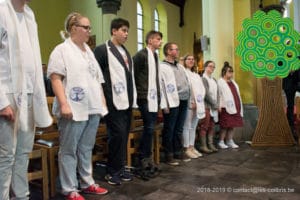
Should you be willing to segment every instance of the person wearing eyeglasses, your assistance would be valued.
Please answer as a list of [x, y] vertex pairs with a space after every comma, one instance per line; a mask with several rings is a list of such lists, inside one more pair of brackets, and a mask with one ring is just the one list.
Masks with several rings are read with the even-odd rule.
[[165, 151], [166, 163], [173, 166], [177, 166], [180, 164], [177, 159], [187, 162], [192, 160], [183, 152], [182, 139], [183, 126], [185, 121], [188, 105], [188, 101], [190, 97], [190, 84], [185, 71], [185, 68], [180, 64], [177, 61], [179, 54], [179, 50], [177, 44], [172, 42], [169, 42], [164, 45], [163, 49], [165, 58], [161, 64], [160, 63], [162, 89], [161, 108], [163, 110], [163, 114], [164, 124], [162, 134], [162, 143], [164, 151]]
[[213, 142], [213, 140], [215, 132], [214, 130], [215, 122], [218, 122], [218, 114], [219, 98], [219, 94], [217, 82], [215, 78], [212, 75], [215, 69], [215, 64], [213, 61], [209, 60], [204, 63], [204, 72], [202, 78], [204, 86], [206, 91], [204, 100], [206, 113], [205, 114], [205, 118], [201, 119], [198, 125], [199, 127], [200, 149], [203, 153], [208, 153], [217, 152], [218, 150], [215, 146]]
[[94, 51], [95, 56], [104, 74], [105, 83], [103, 84], [105, 97], [106, 97], [109, 113], [105, 118], [108, 132], [108, 150], [107, 173], [105, 178], [110, 185], [120, 185], [123, 181], [127, 182], [133, 179], [132, 175], [129, 171], [125, 169], [127, 148], [127, 142], [131, 123], [132, 109], [137, 106], [136, 100], [137, 96], [135, 85], [133, 62], [129, 53], [124, 45], [128, 38], [129, 22], [125, 19], [121, 18], [112, 19], [110, 30], [111, 34], [111, 39], [96, 47]]
[[27, 4], [30, 0], [3, 0], [0, 4], [0, 103], [0, 200], [18, 199], [29, 200], [28, 173], [28, 164], [29, 160], [28, 155], [32, 150], [34, 142], [35, 131], [35, 127], [46, 127], [52, 125], [52, 119], [48, 109], [44, 84], [39, 42], [38, 37], [38, 30], [36, 20], [33, 12]]
[[[238, 85], [233, 79], [233, 70], [232, 66], [230, 66], [228, 62], [225, 62], [221, 72], [222, 77], [218, 80], [218, 84], [220, 96], [219, 107], [219, 116], [220, 132], [218, 145], [220, 149], [233, 148], [238, 148], [239, 146], [234, 142], [233, 137], [233, 131], [235, 127], [243, 127], [243, 108]], [[224, 141], [226, 138], [226, 144]]]
[[59, 176], [63, 193], [68, 200], [82, 200], [85, 198], [79, 194], [78, 182], [76, 173], [78, 172], [80, 180], [80, 188], [83, 193], [94, 194], [106, 194], [108, 191], [96, 184], [92, 176], [92, 151], [95, 143], [95, 139], [100, 119], [100, 117], [106, 115], [108, 112], [102, 86], [104, 82], [104, 78], [98, 63], [89, 47], [86, 43], [89, 39], [91, 27], [89, 19], [79, 13], [70, 13], [65, 20], [65, 29], [68, 36], [64, 42], [55, 47], [50, 56], [47, 74], [51, 79], [53, 90], [55, 94], [55, 100], [53, 106], [53, 114], [58, 118], [59, 138], [59, 149], [58, 156]]

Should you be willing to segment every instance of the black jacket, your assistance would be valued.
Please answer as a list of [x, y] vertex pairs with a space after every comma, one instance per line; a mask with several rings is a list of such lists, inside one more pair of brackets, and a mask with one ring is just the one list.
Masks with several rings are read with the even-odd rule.
[[[136, 53], [137, 54], [133, 57], [134, 67], [134, 73], [136, 86], [137, 92], [137, 97], [139, 100], [144, 99], [142, 100], [147, 100], [148, 88], [148, 81], [149, 69], [148, 56], [148, 52], [146, 48], [145, 48]], [[158, 73], [155, 74], [157, 74], [156, 78], [156, 82], [158, 99], [160, 99], [160, 93], [159, 80]], [[156, 71], [157, 73], [158, 71], [158, 59], [156, 54], [155, 52]]]
[[[107, 106], [109, 111], [117, 110], [113, 103], [113, 99], [111, 81], [109, 68], [108, 61], [108, 55], [107, 51], [106, 44], [102, 44], [102, 45], [96, 47], [94, 51], [95, 56], [101, 68], [104, 77], [105, 83], [101, 86], [103, 86], [104, 93], [106, 100]], [[113, 55], [117, 58], [124, 68], [126, 73], [127, 88], [129, 104], [129, 108], [132, 108], [133, 100], [133, 78], [132, 74], [133, 66], [132, 60], [130, 55], [126, 48], [122, 46], [126, 52], [128, 60], [129, 68], [129, 70], [128, 70], [125, 62], [122, 56], [112, 42], [109, 39], [108, 44]]]

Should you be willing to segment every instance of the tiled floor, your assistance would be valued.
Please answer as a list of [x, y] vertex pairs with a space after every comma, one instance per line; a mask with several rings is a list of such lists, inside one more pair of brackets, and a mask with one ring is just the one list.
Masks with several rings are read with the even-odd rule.
[[[267, 199], [278, 200], [296, 200], [300, 199], [300, 155], [298, 146], [289, 147], [255, 148], [243, 143], [239, 149], [220, 150], [220, 152], [202, 157], [176, 167], [169, 166], [165, 164], [161, 163], [162, 172], [160, 176], [150, 180], [146, 181], [136, 178], [131, 183], [125, 183], [120, 186], [109, 186], [103, 179], [103, 174], [104, 170], [101, 166], [95, 167], [95, 179], [100, 185], [109, 188], [109, 193], [103, 196], [83, 195], [88, 200], [128, 200], [132, 199], [141, 200], [156, 200], [160, 199], [165, 200], [220, 200], [234, 199], [245, 200]], [[38, 191], [33, 191], [33, 195], [31, 199], [36, 200], [40, 199]], [[64, 199], [62, 195], [57, 194], [53, 199], [58, 200]]]

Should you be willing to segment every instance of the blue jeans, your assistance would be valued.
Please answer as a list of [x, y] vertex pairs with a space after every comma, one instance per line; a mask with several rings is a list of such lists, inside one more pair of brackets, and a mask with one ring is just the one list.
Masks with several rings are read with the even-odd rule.
[[73, 191], [78, 191], [78, 184], [76, 172], [80, 175], [81, 183], [81, 188], [86, 188], [91, 185], [95, 183], [92, 174], [92, 151], [94, 147], [96, 134], [100, 119], [100, 115], [95, 114], [89, 115], [88, 121], [77, 121], [60, 118], [58, 121], [58, 125], [60, 133], [59, 138], [59, 143], [60, 141], [58, 156], [59, 175], [62, 188], [62, 193], [66, 195]]
[[[19, 200], [29, 200], [29, 192], [27, 174], [29, 160], [28, 157], [29, 153], [32, 151], [34, 140], [35, 130], [33, 112], [32, 100], [32, 96], [30, 93], [28, 96], [28, 131], [24, 131], [20, 130], [19, 125], [20, 121], [19, 117], [13, 122], [9, 121], [0, 115], [0, 184], [0, 200], [8, 200], [12, 198]], [[18, 116], [19, 110], [18, 109], [16, 103], [12, 94], [7, 94], [7, 98], [8, 98], [11, 106], [15, 112], [15, 115]]]
[[154, 129], [157, 119], [157, 112], [149, 112], [148, 109], [148, 103], [141, 103], [143, 104], [139, 104], [139, 110], [140, 110], [143, 121], [143, 123], [144, 127], [142, 136], [140, 140], [140, 144], [139, 148], [140, 154], [140, 159], [146, 158], [150, 158], [150, 157], [152, 153], [152, 141]]
[[186, 100], [180, 100], [180, 103], [178, 107], [174, 108], [170, 108], [169, 113], [167, 114], [163, 113], [164, 121], [163, 133], [162, 137], [163, 141], [162, 141], [165, 153], [168, 154], [180, 154], [182, 149], [182, 138], [183, 126], [186, 118], [188, 101]]

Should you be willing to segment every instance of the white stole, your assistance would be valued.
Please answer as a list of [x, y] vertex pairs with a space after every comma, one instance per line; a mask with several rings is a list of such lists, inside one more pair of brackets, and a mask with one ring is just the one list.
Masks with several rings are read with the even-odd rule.
[[202, 81], [201, 76], [196, 73], [191, 72], [190, 70], [186, 70], [191, 84], [191, 88], [193, 93], [191, 96], [196, 104], [196, 108], [197, 118], [200, 119], [204, 118], [205, 116], [205, 107], [204, 103], [205, 93], [205, 88]]
[[[220, 105], [221, 109], [222, 107], [226, 109], [226, 111], [230, 114], [236, 114], [237, 112], [236, 106], [233, 95], [229, 86], [228, 87], [228, 83], [222, 78], [218, 80], [218, 84], [220, 91]], [[241, 110], [240, 113], [242, 117], [243, 115], [243, 108], [241, 99], [240, 94], [239, 88], [235, 81], [233, 80], [230, 81], [234, 84], [234, 85], [237, 91], [239, 98], [241, 106]]]
[[[107, 51], [109, 70], [110, 74], [112, 91], [113, 101], [114, 106], [119, 110], [125, 110], [129, 108], [129, 102], [128, 98], [126, 74], [125, 70], [123, 66], [119, 61], [113, 54], [110, 49], [110, 48], [107, 41], [106, 44]], [[132, 107], [137, 107], [136, 100], [137, 96], [135, 83], [134, 80], [134, 71], [132, 66], [132, 72], [131, 70], [132, 75], [133, 85], [133, 103]], [[131, 59], [130, 57], [127, 59]]]
[[174, 71], [173, 70], [169, 63], [162, 62], [160, 65], [160, 69], [161, 91], [161, 106], [160, 104], [161, 109], [169, 108], [173, 108], [178, 107], [180, 102], [177, 89]]
[[[26, 58], [21, 58], [22, 55], [16, 50], [20, 49], [20, 42], [19, 42], [22, 38], [21, 31], [19, 31], [18, 20], [16, 13], [12, 5], [10, 0], [7, 0], [8, 9], [6, 13], [8, 22], [7, 23], [7, 31], [15, 34], [8, 34], [9, 50], [11, 69], [14, 96], [19, 112], [20, 126], [19, 128], [24, 131], [28, 131], [28, 94], [26, 93], [25, 74], [23, 73], [25, 70], [21, 60]], [[37, 27], [34, 15], [30, 8], [25, 4], [24, 13], [24, 17], [30, 38], [29, 38], [33, 53], [35, 66], [35, 79], [33, 95], [33, 110], [35, 126], [42, 127], [46, 127], [52, 125], [52, 119], [49, 112], [47, 104], [45, 89], [43, 78], [42, 66], [41, 62], [40, 49], [38, 39]]]
[[148, 57], [148, 70], [149, 68], [148, 75], [148, 92], [147, 96], [148, 104], [148, 108], [149, 112], [157, 112], [158, 110], [158, 104], [157, 87], [156, 82], [157, 84], [156, 78], [157, 72], [159, 75], [159, 71], [156, 72], [156, 64], [154, 56], [152, 51], [147, 47]]

